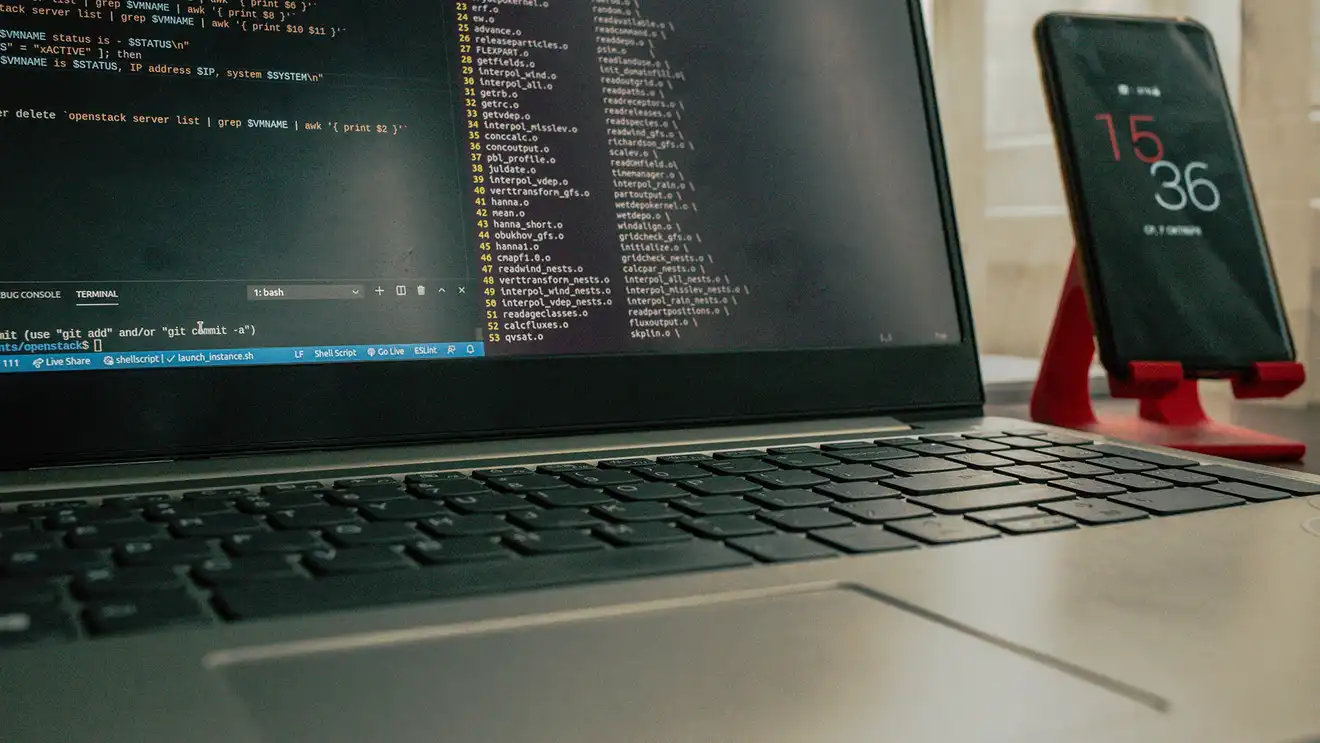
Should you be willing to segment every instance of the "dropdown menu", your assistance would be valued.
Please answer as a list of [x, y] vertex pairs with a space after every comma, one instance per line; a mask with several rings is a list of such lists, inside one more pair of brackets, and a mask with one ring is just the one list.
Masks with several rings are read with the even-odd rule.
[[265, 284], [261, 285], [248, 285], [246, 289], [248, 301], [296, 301], [319, 300], [357, 300], [366, 298], [366, 290], [363, 285], [325, 284]]

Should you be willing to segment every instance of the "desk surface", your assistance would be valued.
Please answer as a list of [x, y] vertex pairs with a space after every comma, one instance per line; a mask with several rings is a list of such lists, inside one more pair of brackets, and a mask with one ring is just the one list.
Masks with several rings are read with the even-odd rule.
[[[1304, 462], [1280, 465], [1292, 469], [1298, 469], [1314, 474], [1320, 474], [1320, 407], [1297, 409], [1268, 404], [1227, 402], [1224, 406], [1215, 406], [1211, 415], [1226, 422], [1272, 434], [1300, 440], [1307, 445], [1308, 455]], [[1027, 405], [1023, 404], [987, 406], [987, 415], [1016, 418], [1026, 420], [1030, 419]], [[1116, 414], [1135, 410], [1135, 403], [1130, 401], [1102, 400], [1095, 403], [1098, 412]], [[1207, 410], [1211, 409], [1213, 405], [1207, 404]]]

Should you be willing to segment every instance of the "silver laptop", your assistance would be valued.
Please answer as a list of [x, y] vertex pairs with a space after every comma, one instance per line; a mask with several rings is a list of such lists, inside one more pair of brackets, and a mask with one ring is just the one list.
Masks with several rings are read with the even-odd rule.
[[1303, 475], [1142, 448], [1015, 421], [986, 419], [918, 3], [853, 0], [626, 0], [57, 2], [17, 0], [0, 8], [5, 247], [0, 253], [0, 401], [7, 412], [0, 473], [0, 742], [765, 743], [919, 741], [1116, 741], [1289, 743], [1320, 739], [1320, 482]]

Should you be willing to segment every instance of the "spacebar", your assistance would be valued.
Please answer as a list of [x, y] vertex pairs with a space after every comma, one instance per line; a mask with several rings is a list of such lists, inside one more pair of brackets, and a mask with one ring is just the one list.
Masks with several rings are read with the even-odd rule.
[[679, 545], [635, 548], [516, 559], [507, 561], [444, 566], [305, 581], [276, 581], [224, 587], [215, 592], [221, 610], [231, 619], [256, 619], [365, 608], [400, 603], [508, 592], [595, 581], [612, 580], [749, 565], [755, 561], [715, 542], [693, 542]]

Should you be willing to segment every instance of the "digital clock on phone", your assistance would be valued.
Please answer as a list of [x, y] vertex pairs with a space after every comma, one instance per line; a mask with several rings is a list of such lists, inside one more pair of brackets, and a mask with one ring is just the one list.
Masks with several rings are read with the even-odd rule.
[[1124, 374], [1130, 361], [1178, 361], [1194, 373], [1213, 375], [1246, 368], [1256, 361], [1292, 361], [1294, 351], [1224, 81], [1209, 31], [1190, 20], [1050, 13], [1037, 23], [1036, 40], [1074, 227], [1102, 361], [1111, 372]]

